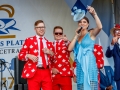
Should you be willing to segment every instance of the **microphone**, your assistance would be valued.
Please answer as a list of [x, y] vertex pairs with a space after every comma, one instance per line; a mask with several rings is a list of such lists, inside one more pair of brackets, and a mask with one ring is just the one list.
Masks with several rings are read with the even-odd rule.
[[81, 28], [77, 31], [78, 35], [81, 31], [83, 27], [79, 27]]

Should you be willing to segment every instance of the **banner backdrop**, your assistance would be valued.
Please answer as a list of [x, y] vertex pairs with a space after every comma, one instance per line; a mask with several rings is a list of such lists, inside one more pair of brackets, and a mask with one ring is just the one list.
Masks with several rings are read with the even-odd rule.
[[[77, 27], [77, 23], [73, 21], [71, 14], [71, 10], [70, 9], [65, 1], [65, 0], [22, 0], [1, 0], [0, 3], [0, 60], [7, 62], [9, 62], [5, 65], [9, 68], [7, 69], [3, 64], [2, 67], [0, 65], [0, 72], [2, 72], [2, 83], [5, 81], [8, 90], [13, 90], [14, 82], [8, 70], [8, 69], [10, 70], [13, 75], [14, 73], [14, 66], [13, 61], [14, 63], [14, 58], [17, 56], [24, 41], [27, 37], [35, 35], [34, 28], [34, 22], [37, 20], [42, 19], [45, 23], [46, 27], [46, 31], [45, 35], [48, 40], [53, 41], [54, 39], [52, 34], [54, 26], [59, 25], [63, 27], [64, 31], [64, 33], [68, 38], [70, 40], [73, 38], [75, 31]], [[100, 38], [101, 42], [101, 43], [104, 47], [104, 50], [106, 50], [108, 44], [107, 44], [109, 39], [103, 29], [98, 36]], [[88, 13], [86, 14], [89, 19], [91, 24], [89, 28], [95, 26], [95, 22], [92, 16]], [[93, 0], [93, 6], [97, 7], [96, 5], [102, 4], [104, 0], [99, 0], [95, 0], [95, 3]], [[98, 10], [98, 14], [100, 15], [100, 13], [101, 13], [100, 19], [102, 19], [102, 12], [100, 12], [99, 12], [100, 8], [96, 10]], [[77, 84], [73, 83], [73, 90], [76, 90], [76, 85]], [[106, 4], [105, 3], [104, 8], [108, 1], [109, 2], [111, 0], [106, 0]], [[2, 90], [5, 90], [4, 84], [2, 87]], [[73, 60], [73, 57], [71, 53], [71, 60]], [[98, 37], [96, 40], [96, 43], [98, 43]], [[71, 2], [74, 2], [74, 0], [71, 0]], [[107, 8], [107, 12], [109, 9], [110, 8]], [[101, 3], [97, 3], [97, 1], [98, 1]], [[85, 3], [86, 0], [84, 0]], [[70, 4], [73, 5], [73, 3]], [[89, 4], [91, 3], [90, 1]], [[0, 76], [1, 78], [1, 73]], [[0, 82], [1, 84], [1, 79]]]

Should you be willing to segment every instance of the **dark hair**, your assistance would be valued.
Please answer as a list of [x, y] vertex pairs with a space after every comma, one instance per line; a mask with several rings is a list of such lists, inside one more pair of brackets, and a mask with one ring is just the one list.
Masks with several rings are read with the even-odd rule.
[[[85, 19], [89, 24], [89, 19], [85, 16], [81, 19]], [[78, 21], [79, 24], [80, 21], [82, 20]]]
[[55, 29], [61, 29], [63, 34], [63, 28], [60, 26], [55, 26], [53, 30], [53, 34], [55, 31]]
[[34, 26], [36, 26], [40, 23], [43, 23], [45, 25], [43, 21], [41, 20], [37, 20], [34, 24]]

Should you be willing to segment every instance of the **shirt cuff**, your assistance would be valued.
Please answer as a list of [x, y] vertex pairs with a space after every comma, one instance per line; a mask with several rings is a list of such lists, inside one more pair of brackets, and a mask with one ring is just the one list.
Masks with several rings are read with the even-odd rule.
[[114, 46], [115, 45], [111, 45], [110, 43], [110, 50], [113, 50]]

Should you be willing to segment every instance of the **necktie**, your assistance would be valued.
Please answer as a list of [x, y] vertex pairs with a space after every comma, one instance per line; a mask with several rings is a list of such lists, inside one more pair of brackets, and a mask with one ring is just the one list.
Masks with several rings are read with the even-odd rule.
[[42, 37], [41, 39], [40, 37], [40, 55], [42, 58], [43, 67], [46, 68], [46, 62], [44, 52], [42, 51], [43, 47]]
[[56, 43], [56, 52], [58, 52], [58, 40]]

